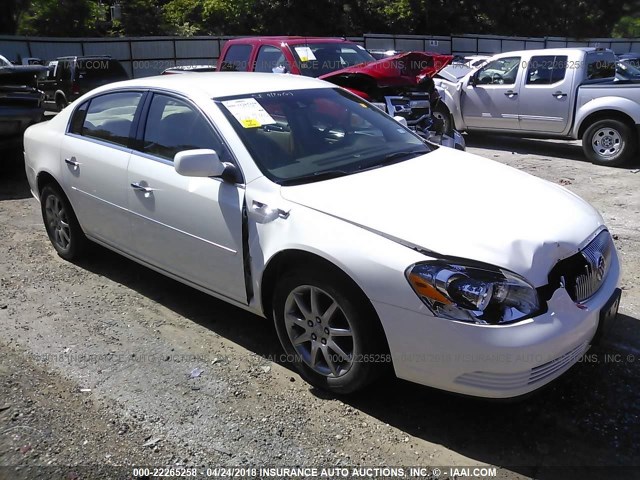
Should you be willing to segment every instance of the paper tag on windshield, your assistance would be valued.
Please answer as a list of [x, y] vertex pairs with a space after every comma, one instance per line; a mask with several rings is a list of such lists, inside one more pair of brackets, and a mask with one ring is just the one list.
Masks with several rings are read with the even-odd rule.
[[294, 47], [297, 54], [302, 62], [314, 61], [316, 58], [313, 52], [310, 47], [306, 46], [297, 46], [295, 47]]
[[262, 106], [253, 98], [243, 98], [245, 99], [240, 99], [224, 101], [222, 103], [244, 128], [256, 128], [268, 124], [277, 123]]

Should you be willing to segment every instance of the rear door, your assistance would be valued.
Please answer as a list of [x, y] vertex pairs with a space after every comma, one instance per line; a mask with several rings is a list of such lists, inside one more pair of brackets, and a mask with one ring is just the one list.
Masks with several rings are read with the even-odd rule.
[[222, 161], [234, 162], [229, 150], [201, 111], [186, 98], [156, 93], [151, 100], [139, 148], [132, 153], [128, 171], [128, 202], [131, 214], [134, 255], [162, 270], [246, 304], [246, 296], [242, 249], [242, 209], [244, 198], [244, 186], [231, 184], [218, 178], [185, 177], [175, 171], [173, 161], [175, 154], [184, 150], [207, 148], [215, 150]]
[[87, 234], [120, 249], [127, 250], [130, 238], [130, 226], [127, 211], [127, 167], [131, 152], [130, 145], [138, 114], [145, 93], [138, 91], [122, 91], [97, 96], [82, 104], [75, 110], [67, 133], [62, 140], [61, 151], [61, 158], [65, 188], [82, 227]]
[[473, 77], [476, 81], [475, 85], [468, 81], [463, 84], [463, 91], [461, 95], [461, 108], [464, 121], [469, 129], [510, 130], [519, 130], [518, 110], [519, 98], [519, 85], [522, 58], [517, 56], [499, 58], [490, 62], [479, 70]]
[[563, 133], [568, 127], [570, 122], [571, 100], [571, 87], [575, 70], [568, 68], [569, 63], [567, 55], [540, 55], [531, 57], [527, 67], [523, 85], [520, 91], [519, 108], [520, 126], [522, 130], [534, 132]]

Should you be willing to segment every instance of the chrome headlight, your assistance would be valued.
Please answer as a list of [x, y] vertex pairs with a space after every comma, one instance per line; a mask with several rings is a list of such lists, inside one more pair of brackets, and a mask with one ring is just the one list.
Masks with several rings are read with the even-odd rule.
[[434, 315], [445, 318], [482, 324], [498, 324], [516, 321], [533, 316], [541, 310], [537, 292], [534, 287], [521, 277], [511, 272], [498, 268], [493, 269], [449, 263], [442, 261], [430, 261], [412, 265], [406, 272], [407, 279], [416, 293], [428, 307]]

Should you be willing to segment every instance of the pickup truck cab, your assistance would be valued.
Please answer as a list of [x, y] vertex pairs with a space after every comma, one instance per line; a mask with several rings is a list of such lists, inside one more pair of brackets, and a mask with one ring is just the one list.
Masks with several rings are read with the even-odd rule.
[[584, 47], [518, 51], [503, 53], [493, 57], [480, 67], [470, 72], [456, 83], [440, 79], [435, 82], [445, 90], [444, 100], [456, 128], [461, 131], [511, 134], [525, 137], [581, 139], [585, 155], [595, 164], [615, 166], [621, 165], [633, 158], [637, 152], [640, 121], [640, 85], [614, 83], [616, 58], [611, 50]]

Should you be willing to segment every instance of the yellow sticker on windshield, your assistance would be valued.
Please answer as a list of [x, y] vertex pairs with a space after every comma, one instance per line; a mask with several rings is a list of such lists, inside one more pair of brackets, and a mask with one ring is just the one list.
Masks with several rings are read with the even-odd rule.
[[224, 101], [222, 103], [227, 109], [244, 128], [255, 128], [269, 124], [275, 124], [276, 122], [255, 98], [244, 98], [244, 99], [240, 99]]

